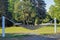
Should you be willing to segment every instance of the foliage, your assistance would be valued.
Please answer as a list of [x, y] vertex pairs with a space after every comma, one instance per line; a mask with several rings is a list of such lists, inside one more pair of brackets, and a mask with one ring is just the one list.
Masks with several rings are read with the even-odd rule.
[[34, 18], [36, 18], [35, 22], [36, 20], [35, 24], [37, 21], [38, 24], [42, 23], [43, 19], [47, 18], [46, 17], [46, 13], [45, 6], [46, 5], [44, 1], [42, 0], [33, 0], [35, 1], [31, 0], [33, 7], [35, 7], [36, 11], [36, 17]]
[[58, 19], [56, 20], [60, 20], [60, 8], [59, 4], [60, 6], [60, 1], [56, 0], [54, 0], [56, 5], [53, 5], [50, 7], [49, 14], [53, 19], [56, 18]]
[[[43, 0], [37, 0], [38, 4], [37, 4], [35, 0], [34, 1], [32, 0], [21, 0], [23, 1], [17, 0], [9, 0], [9, 5], [8, 10], [12, 13], [13, 19], [17, 20], [18, 21], [22, 21], [27, 23], [28, 24], [30, 22], [34, 23], [35, 21], [35, 19], [39, 18], [38, 19], [42, 21], [43, 20], [46, 16], [45, 4]], [[38, 6], [38, 7], [35, 6], [39, 5]], [[39, 21], [38, 20], [38, 22], [39, 22]], [[41, 20], [41, 19], [42, 19], [42, 20]]]
[[58, 6], [60, 6], [60, 1], [58, 0], [54, 0], [55, 4]]

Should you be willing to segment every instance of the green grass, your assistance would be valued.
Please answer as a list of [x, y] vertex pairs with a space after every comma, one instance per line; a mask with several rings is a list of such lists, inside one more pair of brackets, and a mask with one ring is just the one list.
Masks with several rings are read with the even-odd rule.
[[[42, 27], [35, 30], [31, 30], [23, 27], [6, 27], [5, 29], [5, 33], [10, 33], [10, 34], [14, 33], [21, 34], [35, 34], [39, 35], [44, 34], [54, 34], [54, 27], [48, 26], [50, 27]], [[60, 33], [60, 27], [57, 27], [57, 33]], [[0, 35], [2, 33], [2, 29], [0, 27]]]
[[[51, 26], [47, 27], [49, 26], [45, 27], [41, 27], [37, 29], [33, 30], [28, 29], [23, 27], [6, 27], [5, 30], [5, 34], [6, 34], [5, 38], [2, 38], [1, 33], [2, 35], [2, 29], [0, 27], [0, 40], [3, 40], [1, 39], [5, 40], [7, 37], [7, 40], [12, 39], [10, 38], [17, 39], [19, 38], [20, 39], [24, 37], [27, 37], [33, 35], [44, 35], [55, 34], [54, 31], [54, 27]], [[60, 27], [57, 27], [57, 34], [59, 34], [60, 32]]]

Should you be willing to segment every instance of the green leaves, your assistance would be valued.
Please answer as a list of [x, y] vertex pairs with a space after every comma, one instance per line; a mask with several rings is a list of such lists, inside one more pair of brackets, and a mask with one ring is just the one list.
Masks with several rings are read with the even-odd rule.
[[[45, 4], [44, 1], [41, 0], [41, 1], [38, 0], [38, 4], [34, 3], [35, 6], [32, 6], [33, 3], [31, 1], [31, 0], [22, 0], [21, 2], [20, 0], [9, 0], [9, 6], [8, 9], [11, 12], [14, 19], [18, 21], [21, 21], [22, 20], [23, 22], [30, 22], [30, 21], [34, 21], [36, 17], [36, 15], [39, 18], [40, 15], [42, 17], [41, 19], [45, 17], [44, 15], [45, 15], [45, 7], [44, 6], [45, 6]], [[36, 5], [40, 5], [38, 6], [38, 9], [36, 8]], [[37, 11], [38, 13], [36, 13]], [[35, 0], [34, 1], [35, 1]], [[36, 9], [37, 9], [37, 10]], [[37, 15], [38, 15], [38, 16]], [[44, 16], [44, 17], [43, 16]]]
[[55, 4], [59, 6], [60, 6], [60, 0], [54, 0]]
[[60, 1], [58, 0], [54, 0], [56, 5], [54, 7], [53, 4], [50, 8], [49, 13], [52, 18], [58, 18], [56, 19], [60, 20], [60, 8], [59, 4], [60, 6]]

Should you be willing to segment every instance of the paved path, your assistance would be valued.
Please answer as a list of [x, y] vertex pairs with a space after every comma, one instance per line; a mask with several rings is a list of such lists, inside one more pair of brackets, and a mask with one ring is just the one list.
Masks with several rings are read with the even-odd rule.
[[[59, 40], [55, 38], [53, 38], [45, 37], [37, 35], [33, 35], [29, 36], [25, 36], [17, 38], [18, 37], [14, 38], [6, 38], [3, 40]], [[0, 40], [2, 40], [1, 38]]]
[[10, 39], [10, 37], [3, 39], [4, 38], [0, 38], [0, 40], [4, 39], [2, 40], [60, 40], [60, 34], [54, 34], [52, 35], [34, 35], [22, 36], [17, 37], [17, 36], [12, 38], [12, 36]]
[[56, 40], [58, 39], [52, 38], [45, 37], [39, 36], [28, 36], [30, 37], [25, 37], [21, 40]]

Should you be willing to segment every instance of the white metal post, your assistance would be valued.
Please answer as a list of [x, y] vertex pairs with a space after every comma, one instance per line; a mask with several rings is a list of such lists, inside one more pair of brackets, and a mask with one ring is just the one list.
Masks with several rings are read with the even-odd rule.
[[54, 31], [56, 34], [57, 30], [56, 19], [55, 17], [54, 19]]
[[6, 17], [2, 16], [2, 37], [5, 37], [5, 18]]

